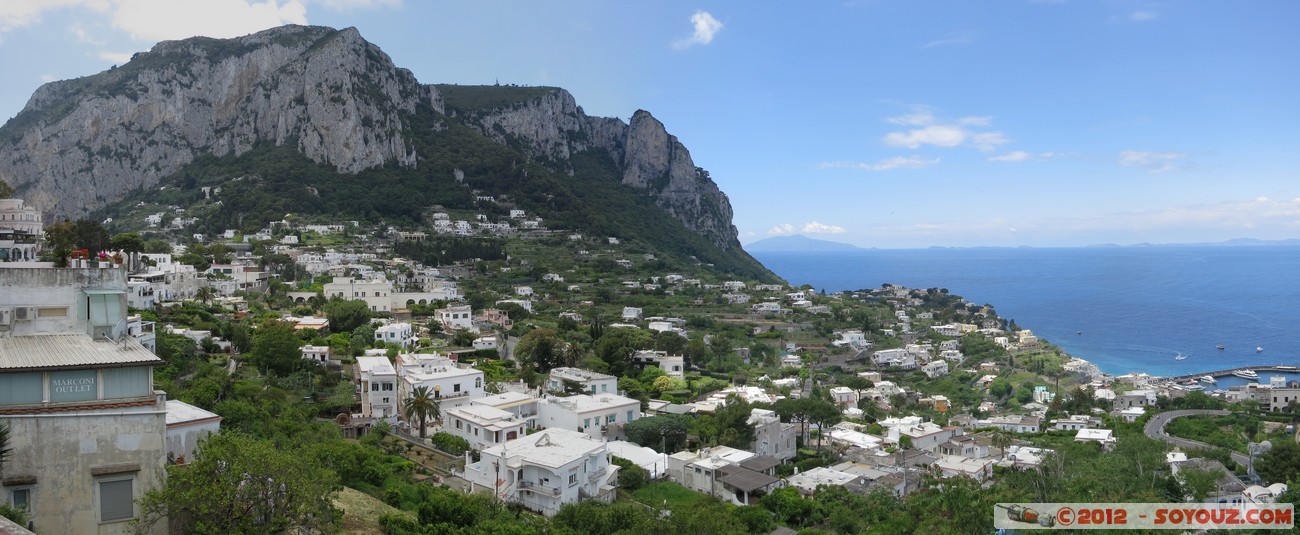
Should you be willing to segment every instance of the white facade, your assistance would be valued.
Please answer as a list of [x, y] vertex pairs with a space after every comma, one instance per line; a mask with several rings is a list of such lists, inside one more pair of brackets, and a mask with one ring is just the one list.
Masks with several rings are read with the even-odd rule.
[[434, 354], [402, 354], [398, 356], [399, 393], [403, 402], [411, 396], [414, 389], [422, 386], [427, 388], [439, 402], [443, 410], [464, 405], [475, 399], [483, 397], [485, 377], [483, 371], [457, 362], [445, 356]]
[[754, 408], [747, 422], [755, 427], [755, 438], [752, 449], [755, 454], [769, 456], [785, 462], [794, 458], [797, 452], [796, 439], [798, 432], [797, 426], [792, 423], [782, 423], [773, 410]]
[[948, 362], [945, 360], [936, 360], [922, 366], [922, 371], [930, 378], [937, 378], [948, 374], [949, 372]]
[[363, 417], [381, 419], [392, 423], [396, 421], [398, 405], [397, 374], [393, 366], [386, 357], [374, 356], [356, 357], [356, 379], [358, 383]]
[[473, 449], [481, 451], [505, 442], [524, 436], [527, 427], [526, 422], [507, 411], [488, 406], [470, 404], [444, 410], [442, 430], [466, 440]]
[[462, 476], [477, 486], [489, 488], [504, 501], [519, 503], [531, 510], [547, 516], [554, 516], [564, 504], [576, 503], [585, 499], [595, 499], [609, 504], [614, 500], [618, 466], [612, 465], [605, 443], [593, 440], [583, 434], [562, 429], [548, 429], [525, 437], [483, 450], [480, 455], [480, 461], [466, 466]]
[[595, 395], [597, 394], [618, 393], [617, 384], [618, 379], [614, 376], [571, 367], [559, 367], [551, 370], [545, 385], [548, 391], [560, 393], [565, 392], [565, 381], [575, 382], [580, 385], [583, 392]]
[[392, 289], [392, 283], [379, 274], [375, 278], [363, 280], [355, 280], [349, 277], [334, 277], [332, 282], [323, 285], [323, 294], [326, 299], [337, 297], [347, 300], [359, 300], [364, 301], [372, 312], [390, 312], [393, 304]]
[[415, 340], [413, 328], [411, 324], [403, 322], [392, 322], [381, 326], [375, 329], [374, 338], [376, 342], [380, 342], [397, 345], [403, 348], [410, 348]]
[[300, 348], [302, 358], [317, 364], [323, 365], [329, 362], [331, 351], [330, 346], [314, 346], [309, 344]]
[[640, 417], [640, 401], [613, 394], [598, 394], [593, 396], [585, 395], [578, 395], [560, 398], [550, 397], [540, 400], [538, 404], [538, 425], [544, 428], [559, 428], [584, 433], [591, 438], [599, 440], [612, 428], [622, 426]]
[[445, 330], [451, 330], [464, 329], [473, 330], [472, 310], [470, 305], [459, 305], [457, 306], [451, 306], [435, 311], [435, 317], [442, 325]]
[[0, 199], [0, 262], [38, 262], [43, 236], [43, 227], [41, 210], [26, 206], [21, 199]]

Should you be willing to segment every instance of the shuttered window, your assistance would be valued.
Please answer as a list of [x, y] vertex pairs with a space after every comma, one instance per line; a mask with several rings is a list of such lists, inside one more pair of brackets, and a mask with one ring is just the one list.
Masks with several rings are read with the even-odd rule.
[[103, 481], [99, 482], [100, 522], [107, 522], [130, 519], [134, 517], [132, 479], [111, 481]]

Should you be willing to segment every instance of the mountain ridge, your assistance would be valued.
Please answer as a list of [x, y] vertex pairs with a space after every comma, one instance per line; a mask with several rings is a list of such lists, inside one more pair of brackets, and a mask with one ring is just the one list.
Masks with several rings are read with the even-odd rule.
[[[21, 113], [0, 127], [0, 178], [15, 186], [19, 194], [54, 217], [80, 218], [104, 211], [111, 217], [114, 203], [156, 188], [165, 180], [201, 169], [216, 172], [208, 181], [238, 178], [238, 159], [268, 147], [288, 147], [342, 176], [386, 177], [408, 191], [423, 179], [429, 187], [449, 187], [452, 172], [479, 190], [532, 201], [532, 208], [590, 212], [578, 215], [563, 212], [552, 218], [634, 233], [649, 241], [667, 239], [636, 231], [628, 222], [645, 209], [630, 201], [610, 201], [633, 213], [603, 214], [601, 202], [625, 195], [589, 181], [604, 197], [591, 199], [579, 188], [547, 179], [542, 182], [566, 187], [565, 202], [550, 202], [544, 193], [526, 191], [542, 172], [582, 180], [604, 175], [644, 197], [685, 228], [756, 273], [771, 275], [741, 248], [730, 202], [704, 169], [695, 166], [687, 149], [651, 113], [640, 109], [628, 120], [587, 116], [567, 91], [557, 87], [424, 85], [353, 28], [339, 30], [317, 26], [284, 26], [233, 39], [194, 38], [162, 42], [121, 66], [94, 75], [46, 84], [36, 91]], [[494, 165], [478, 165], [472, 152], [493, 152]], [[508, 150], [506, 154], [466, 137], [483, 136]], [[710, 256], [698, 244], [682, 249], [690, 257]], [[382, 218], [385, 206], [373, 205], [368, 219]], [[184, 188], [195, 181], [182, 178], [167, 183]], [[278, 166], [261, 162], [263, 173]], [[410, 202], [394, 194], [394, 203]]]

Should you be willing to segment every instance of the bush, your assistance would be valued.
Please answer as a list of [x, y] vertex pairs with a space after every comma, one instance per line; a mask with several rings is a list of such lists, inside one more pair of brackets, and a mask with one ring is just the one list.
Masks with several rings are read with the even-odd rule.
[[471, 449], [470, 444], [463, 438], [444, 432], [438, 432], [431, 437], [431, 441], [434, 447], [438, 449], [453, 455], [462, 455]]

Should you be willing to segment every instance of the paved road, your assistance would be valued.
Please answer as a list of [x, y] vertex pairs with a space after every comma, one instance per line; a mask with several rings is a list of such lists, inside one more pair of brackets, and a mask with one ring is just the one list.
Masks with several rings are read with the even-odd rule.
[[[1144, 430], [1145, 434], [1151, 438], [1171, 443], [1183, 449], [1212, 448], [1213, 446], [1202, 442], [1170, 436], [1164, 430], [1165, 425], [1172, 419], [1185, 416], [1206, 415], [1220, 416], [1233, 414], [1229, 411], [1223, 410], [1178, 410], [1160, 413], [1153, 416], [1147, 423]], [[1242, 466], [1248, 466], [1250, 461], [1248, 456], [1234, 451], [1230, 454], [1233, 460]]]

